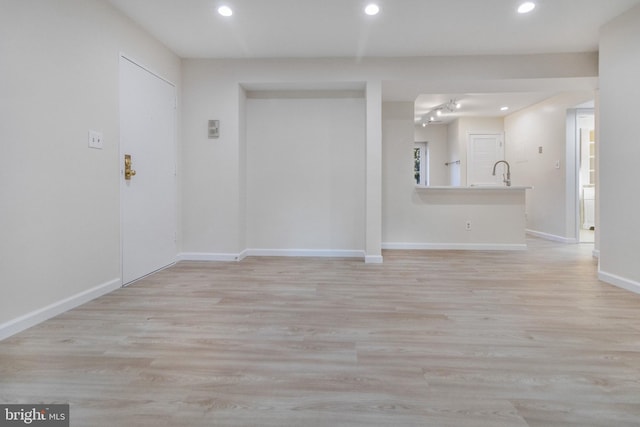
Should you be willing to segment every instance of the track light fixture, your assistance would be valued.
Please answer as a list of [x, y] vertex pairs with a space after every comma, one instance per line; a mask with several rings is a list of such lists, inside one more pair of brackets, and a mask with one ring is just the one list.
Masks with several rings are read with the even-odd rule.
[[439, 105], [435, 107], [430, 111], [426, 114], [427, 122], [430, 123], [436, 123], [440, 122], [435, 118], [439, 118], [445, 113], [450, 113], [454, 112], [458, 110], [462, 107], [461, 103], [454, 99], [452, 99], [447, 102]]

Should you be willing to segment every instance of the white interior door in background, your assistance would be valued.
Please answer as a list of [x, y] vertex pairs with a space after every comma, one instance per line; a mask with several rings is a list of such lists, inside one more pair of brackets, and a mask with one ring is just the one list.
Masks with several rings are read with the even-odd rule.
[[496, 176], [492, 175], [494, 163], [500, 160], [504, 160], [504, 139], [503, 134], [469, 134], [467, 160], [467, 185], [503, 185], [502, 175], [506, 172], [506, 168], [503, 172], [504, 164], [502, 163], [496, 168]]
[[[175, 86], [123, 56], [120, 59], [120, 129], [121, 199], [122, 265], [123, 286], [175, 262], [177, 254], [176, 242], [177, 220], [176, 147], [176, 95]], [[131, 169], [135, 171], [134, 176], [125, 177], [125, 154], [131, 157]]]

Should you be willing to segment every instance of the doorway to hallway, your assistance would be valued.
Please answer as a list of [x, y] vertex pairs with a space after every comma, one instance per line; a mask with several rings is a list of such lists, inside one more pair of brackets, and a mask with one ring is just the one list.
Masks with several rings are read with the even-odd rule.
[[591, 243], [595, 242], [596, 212], [596, 149], [595, 126], [595, 115], [593, 109], [578, 109], [576, 117], [576, 135], [578, 155], [578, 198], [579, 198], [577, 218], [579, 243]]

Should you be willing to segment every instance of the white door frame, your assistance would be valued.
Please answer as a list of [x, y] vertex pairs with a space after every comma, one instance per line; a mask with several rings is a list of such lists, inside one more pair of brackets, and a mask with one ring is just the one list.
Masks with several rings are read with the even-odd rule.
[[[579, 179], [581, 161], [580, 156], [581, 143], [579, 134], [580, 130], [577, 122], [579, 113], [593, 114], [595, 119], [595, 108], [579, 108], [571, 108], [567, 110], [566, 156], [566, 216], [565, 221], [567, 231], [571, 234], [566, 239], [568, 243], [580, 243], [580, 177]], [[598, 202], [596, 193], [596, 207]], [[596, 161], [596, 170], [597, 168], [597, 159]]]
[[[120, 226], [120, 270], [121, 286], [126, 286], [155, 272], [151, 271], [146, 275], [131, 282], [125, 283], [124, 272], [124, 220], [124, 187], [125, 183], [124, 178], [124, 148], [122, 142], [121, 118], [119, 118], [119, 146], [118, 151], [119, 176]], [[176, 210], [174, 229], [174, 233], [176, 237], [176, 248], [175, 261], [171, 264], [162, 268], [169, 267], [177, 262], [177, 247], [178, 217], [177, 162], [177, 138], [178, 134], [177, 111], [177, 93], [175, 93], [176, 111], [174, 114], [174, 119], [176, 124], [173, 137], [173, 157], [176, 176], [175, 196], [176, 204], [175, 208]], [[172, 86], [174, 90], [178, 87], [170, 80], [146, 66], [133, 57], [121, 52], [119, 55], [119, 74], [121, 71], [121, 61], [125, 60], [139, 67], [154, 76]]]

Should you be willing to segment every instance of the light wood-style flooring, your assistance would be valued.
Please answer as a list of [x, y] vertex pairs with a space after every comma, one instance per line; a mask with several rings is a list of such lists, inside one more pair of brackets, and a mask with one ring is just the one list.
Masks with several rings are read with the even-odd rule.
[[7, 403], [71, 403], [71, 426], [537, 426], [640, 426], [640, 296], [598, 281], [591, 245], [564, 245], [531, 238], [527, 252], [385, 251], [383, 265], [368, 265], [353, 259], [249, 258], [239, 263], [181, 263], [0, 342], [0, 401]]

